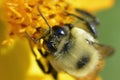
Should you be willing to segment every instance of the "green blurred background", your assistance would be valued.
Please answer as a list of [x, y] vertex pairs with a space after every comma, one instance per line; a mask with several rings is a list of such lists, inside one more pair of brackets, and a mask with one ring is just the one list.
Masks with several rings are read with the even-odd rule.
[[103, 11], [97, 14], [97, 15], [100, 19], [101, 24], [98, 30], [99, 32], [99, 39], [101, 43], [108, 44], [114, 47], [115, 49], [115, 54], [109, 58], [107, 59], [106, 64], [104, 69], [102, 70], [101, 75], [103, 78], [103, 80], [120, 80], [120, 62], [119, 64], [120, 58], [120, 0], [114, 0], [116, 1], [114, 7], [111, 8]]
[[[100, 27], [98, 28], [98, 32], [99, 32], [99, 39], [101, 43], [113, 46], [115, 48], [115, 54], [106, 60], [106, 64], [103, 70], [101, 71], [101, 76], [102, 76], [103, 80], [120, 80], [120, 63], [119, 62], [120, 61], [120, 49], [119, 49], [120, 48], [120, 36], [119, 36], [120, 35], [120, 0], [116, 0], [114, 7], [111, 8], [109, 9], [104, 10], [98, 13], [97, 16], [100, 19], [100, 22], [101, 24], [100, 24]], [[26, 46], [25, 45], [29, 44], [27, 42], [23, 42], [24, 40], [23, 41], [18, 41], [18, 42], [16, 42], [19, 45], [19, 47], [17, 46], [14, 50], [12, 50], [12, 52], [10, 51], [13, 55], [12, 55], [11, 54], [6, 57], [6, 56], [4, 57], [4, 55], [0, 55], [0, 64], [1, 66], [0, 66], [0, 75], [1, 77], [0, 77], [0, 80], [6, 77], [6, 80], [10, 80], [10, 77], [11, 77], [12, 80], [16, 80], [17, 78], [14, 79], [11, 77], [11, 75], [13, 76], [16, 76], [16, 77], [19, 76], [20, 77], [19, 80], [24, 80], [22, 78], [24, 76], [25, 73], [24, 71], [26, 70], [27, 71], [28, 65], [31, 64], [29, 63], [29, 58], [25, 56], [28, 56], [28, 54], [26, 50], [30, 47], [28, 47], [26, 48]], [[0, 36], [3, 36], [3, 34], [6, 32], [4, 31], [5, 27], [2, 26], [1, 24], [2, 24], [2, 22], [0, 22]], [[0, 38], [0, 43], [3, 40], [3, 38]], [[10, 71], [14, 71], [14, 74], [11, 74]], [[14, 57], [14, 56], [17, 56], [19, 54], [20, 56], [17, 57]], [[19, 73], [19, 75], [16, 74], [16, 71]], [[6, 76], [8, 76], [8, 75], [10, 76], [10, 77], [8, 77], [9, 79], [7, 79], [7, 77]], [[11, 59], [11, 56], [14, 57], [14, 58]], [[22, 52], [23, 48], [25, 51]], [[22, 60], [22, 62], [19, 60], [24, 59], [24, 60]], [[18, 42], [22, 42], [22, 43], [18, 43]], [[6, 64], [6, 63], [9, 63], [9, 64]], [[23, 64], [24, 64], [24, 67], [23, 67]], [[8, 73], [5, 72], [8, 71]], [[11, 75], [9, 75], [9, 72]], [[21, 50], [21, 52], [19, 52]], [[17, 54], [15, 52], [17, 52]], [[4, 61], [4, 63], [2, 63]], [[17, 71], [19, 69], [19, 71]], [[6, 74], [5, 76], [4, 74]], [[21, 76], [19, 76], [21, 74]], [[6, 66], [3, 66], [6, 65]], [[22, 56], [22, 55], [24, 55]], [[28, 63], [26, 64], [26, 63]], [[9, 68], [8, 67], [9, 66]], [[25, 66], [27, 66], [25, 67]], [[12, 69], [10, 70], [10, 69]], [[1, 72], [1, 71], [3, 71]], [[4, 77], [2, 78], [2, 77]], [[16, 49], [16, 50], [15, 49]], [[15, 51], [14, 51], [15, 50]], [[6, 61], [5, 60], [6, 60]], [[16, 64], [17, 63], [17, 64]], [[10, 69], [9, 69], [10, 68]]]

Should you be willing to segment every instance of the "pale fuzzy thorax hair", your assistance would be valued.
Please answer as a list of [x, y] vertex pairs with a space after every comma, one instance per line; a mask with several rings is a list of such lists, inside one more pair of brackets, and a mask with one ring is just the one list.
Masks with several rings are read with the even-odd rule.
[[[96, 40], [88, 33], [82, 29], [74, 27], [73, 29], [72, 27], [71, 33], [70, 31], [72, 38], [69, 39], [74, 42], [73, 43], [73, 45], [71, 41], [70, 43], [71, 45], [67, 53], [61, 52], [62, 53], [58, 52], [54, 53], [56, 54], [55, 56], [53, 55], [49, 56], [49, 60], [52, 65], [55, 69], [57, 71], [64, 71], [71, 75], [72, 75], [76, 77], [81, 77], [85, 76], [94, 70], [96, 67], [100, 58], [100, 56], [97, 50], [91, 45], [86, 41], [89, 40], [93, 42], [96, 42]], [[88, 56], [90, 57], [90, 61], [87, 63], [86, 64], [83, 68], [77, 68], [77, 65], [76, 65], [78, 61], [83, 57], [81, 56]], [[64, 43], [64, 40], [63, 41]]]
[[[81, 54], [83, 51], [83, 55], [85, 55], [84, 52], [89, 52], [89, 56], [91, 56], [91, 58], [90, 63], [86, 64], [88, 65], [82, 69], [78, 70], [77, 69], [74, 73], [74, 71], [72, 72], [71, 70], [70, 74], [71, 72], [74, 76], [79, 77], [85, 76], [94, 70], [98, 64], [100, 58], [100, 54], [99, 53], [93, 46], [86, 42], [86, 40], [89, 40], [93, 42], [97, 42], [96, 41], [93, 37], [94, 36], [90, 36], [92, 35], [82, 29], [78, 28], [74, 27], [76, 28], [73, 28], [73, 30], [71, 32], [74, 36], [76, 39], [76, 48], [79, 47], [77, 48], [81, 49]], [[77, 44], [78, 42], [78, 46]]]

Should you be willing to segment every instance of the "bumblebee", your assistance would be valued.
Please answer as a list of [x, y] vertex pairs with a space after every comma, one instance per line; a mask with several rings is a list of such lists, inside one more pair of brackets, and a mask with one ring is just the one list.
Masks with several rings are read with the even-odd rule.
[[39, 44], [39, 41], [43, 40], [43, 44], [42, 44], [45, 51], [44, 51], [40, 48], [38, 48], [38, 50], [43, 57], [47, 60], [48, 69], [46, 70], [43, 65], [41, 61], [37, 57], [32, 47], [33, 54], [35, 55], [38, 65], [42, 70], [45, 73], [51, 73], [56, 80], [57, 78], [57, 73], [63, 71], [73, 76], [78, 77], [83, 77], [90, 73], [91, 72], [97, 67], [99, 60], [112, 54], [113, 53], [113, 49], [111, 47], [99, 44], [99, 43], [97, 40], [97, 34], [96, 27], [98, 24], [98, 19], [89, 13], [85, 11], [79, 9], [75, 9], [77, 13], [87, 17], [87, 19], [85, 18], [83, 18], [74, 14], [66, 12], [66, 13], [68, 16], [72, 16], [85, 23], [85, 25], [89, 31], [87, 31], [81, 28], [80, 27], [70, 23], [64, 24], [63, 26], [57, 25], [56, 25], [52, 27], [50, 25], [46, 19], [43, 15], [39, 8], [39, 6], [37, 7], [41, 17], [43, 18], [48, 27], [48, 29], [41, 37], [37, 38], [33, 38], [26, 32], [28, 38], [32, 40], [34, 42], [38, 44]]

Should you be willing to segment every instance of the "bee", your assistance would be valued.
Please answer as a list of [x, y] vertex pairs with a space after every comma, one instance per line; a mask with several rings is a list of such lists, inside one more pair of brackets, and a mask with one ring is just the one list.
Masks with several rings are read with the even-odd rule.
[[32, 40], [34, 42], [38, 44], [40, 44], [39, 41], [43, 39], [43, 43], [42, 44], [45, 51], [44, 51], [40, 48], [38, 48], [38, 50], [43, 57], [47, 60], [48, 69], [46, 70], [43, 65], [41, 61], [37, 57], [37, 56], [34, 51], [33, 48], [31, 48], [36, 58], [36, 61], [38, 65], [42, 70], [45, 73], [51, 73], [56, 80], [57, 78], [57, 73], [63, 71], [69, 74], [70, 75], [77, 77], [83, 77], [85, 76], [94, 70], [98, 64], [99, 60], [101, 60], [101, 58], [104, 58], [112, 54], [114, 49], [108, 46], [102, 45], [97, 41], [97, 35], [96, 26], [99, 24], [98, 19], [91, 14], [85, 11], [79, 9], [75, 9], [78, 14], [82, 14], [82, 15], [87, 17], [85, 18], [83, 18], [74, 14], [66, 12], [66, 13], [68, 16], [72, 16], [85, 23], [86, 26], [89, 31], [87, 31], [81, 28], [80, 27], [70, 23], [64, 24], [63, 26], [57, 25], [56, 25], [52, 27], [50, 25], [46, 19], [43, 15], [38, 6], [37, 8], [38, 10], [40, 15], [48, 26], [48, 30], [45, 31], [41, 37], [37, 38], [33, 38], [26, 32], [28, 38]]

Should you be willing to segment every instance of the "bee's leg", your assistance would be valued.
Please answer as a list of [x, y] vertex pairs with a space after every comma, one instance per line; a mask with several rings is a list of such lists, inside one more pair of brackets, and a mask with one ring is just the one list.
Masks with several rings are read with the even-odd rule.
[[54, 79], [57, 80], [58, 80], [58, 74], [52, 67], [52, 69], [51, 73]]
[[[48, 71], [46, 72], [45, 71], [43, 68], [41, 68], [43, 66], [41, 64], [38, 60], [37, 62], [39, 65], [40, 66], [41, 66], [40, 68], [44, 71], [42, 72], [48, 73], [51, 73], [54, 79], [57, 80], [57, 73], [53, 68], [49, 62], [48, 65]], [[42, 53], [44, 52], [40, 49], [37, 50], [40, 52], [40, 53], [44, 58], [47, 57], [48, 53], [46, 52], [47, 53]]]
[[[36, 61], [38, 65], [43, 72], [48, 74], [51, 73], [52, 73], [53, 76], [55, 80], [57, 80], [57, 73], [52, 67], [50, 63], [48, 61], [48, 70], [45, 70], [45, 69], [39, 58], [38, 58], [36, 53], [34, 51], [32, 45], [31, 41], [30, 43], [31, 40], [36, 43], [37, 41], [37, 40], [33, 38], [26, 32], [25, 33], [26, 35], [29, 40], [30, 47], [34, 56], [35, 56]], [[46, 55], [49, 53], [45, 53], [45, 55], [41, 49], [38, 49], [38, 50], [40, 53], [44, 58], [48, 56]]]
[[48, 67], [48, 71], [47, 69], [46, 71], [43, 65], [40, 60], [41, 59], [36, 59], [36, 61], [38, 65], [43, 72], [48, 74], [51, 73], [51, 69], [52, 68]]
[[[37, 56], [33, 50], [33, 49], [32, 47], [32, 51], [35, 57], [36, 57], [36, 61], [38, 65], [43, 72], [47, 74], [50, 74], [48, 73], [52, 74], [53, 78], [56, 80], [57, 80], [57, 73], [53, 68], [49, 62], [47, 63], [48, 67], [48, 69], [46, 71], [45, 69], [39, 58], [37, 58]], [[45, 53], [41, 50], [43, 49], [38, 48], [38, 50], [42, 56], [42, 57], [46, 58], [48, 54], [46, 51]]]
[[[44, 66], [43, 65], [37, 55], [34, 51], [33, 49], [31, 39], [35, 44], [37, 41], [37, 40], [33, 38], [26, 32], [25, 33], [29, 41], [30, 47], [34, 56], [35, 56], [35, 59], [38, 65], [44, 73], [50, 73], [51, 70], [50, 69], [49, 67], [48, 70], [45, 70]], [[41, 50], [39, 50], [41, 55], [44, 57], [46, 56], [46, 54], [45, 56]]]
[[48, 54], [46, 51], [45, 53], [41, 50], [43, 49], [38, 48], [38, 50], [43, 57], [45, 58], [49, 55]]
[[[52, 68], [49, 62], [47, 63], [48, 65], [48, 70], [46, 71], [44, 67], [40, 61], [40, 59], [36, 59], [37, 63], [44, 73], [51, 73], [51, 70]], [[42, 50], [39, 48], [38, 49], [38, 50], [43, 57], [46, 58], [47, 57], [47, 53], [44, 54]]]
[[[49, 74], [51, 72], [51, 68], [48, 62], [48, 70], [45, 69], [42, 63], [35, 52], [34, 51], [31, 44], [30, 43], [30, 47], [34, 56], [35, 56], [35, 59], [38, 65], [43, 72]], [[42, 55], [44, 54], [40, 52], [40, 54], [44, 57], [47, 55]]]
[[84, 16], [85, 16], [91, 19], [93, 24], [96, 25], [100, 24], [99, 23], [99, 22], [98, 18], [97, 18], [88, 12], [85, 11], [80, 9], [76, 9], [76, 11]]
[[[48, 69], [46, 70], [41, 62], [39, 58], [37, 58], [37, 56], [33, 50], [32, 48], [32, 51], [35, 57], [36, 57], [36, 61], [38, 65], [43, 72], [47, 74], [50, 74], [48, 73], [52, 74], [53, 78], [56, 80], [57, 80], [57, 73], [53, 68], [49, 62], [47, 63], [48, 67]], [[40, 54], [45, 58], [46, 58], [48, 53], [45, 53], [45, 55], [41, 49], [38, 49], [39, 52], [40, 50]]]
[[[93, 31], [93, 32], [97, 38], [97, 35], [96, 26], [99, 25], [99, 19], [95, 17], [95, 16], [88, 12], [84, 10], [78, 9], [76, 9], [76, 12], [80, 13], [81, 15], [85, 16], [85, 20], [89, 23], [86, 24], [91, 26], [90, 27], [91, 31]], [[89, 27], [90, 26], [88, 26], [88, 27]]]
[[94, 23], [87, 20], [77, 15], [70, 13], [66, 12], [67, 14], [75, 17], [84, 22], [85, 22], [85, 23], [87, 27], [91, 32], [94, 37], [96, 38], [97, 37], [97, 33], [96, 26]]

